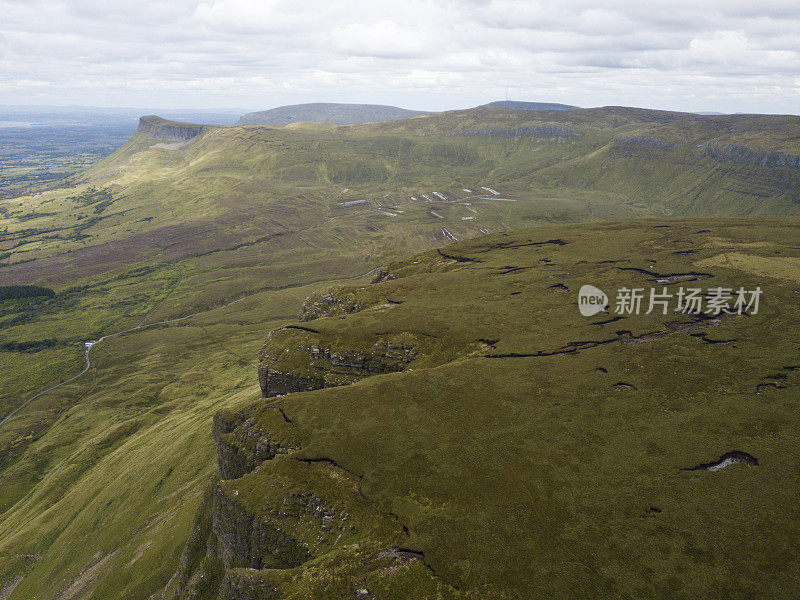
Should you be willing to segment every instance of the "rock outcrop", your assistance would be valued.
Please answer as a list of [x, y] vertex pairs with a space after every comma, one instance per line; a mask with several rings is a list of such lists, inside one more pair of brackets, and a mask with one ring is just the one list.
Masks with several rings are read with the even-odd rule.
[[376, 273], [371, 282], [373, 284], [381, 283], [382, 282], [397, 279], [397, 275], [393, 274], [388, 267], [381, 267]]
[[800, 168], [800, 156], [770, 151], [760, 151], [738, 144], [731, 144], [723, 145], [711, 143], [699, 145], [706, 156], [710, 157], [719, 162], [732, 162], [767, 167], [781, 167]]
[[463, 130], [454, 132], [446, 135], [453, 136], [464, 136], [468, 137], [481, 136], [499, 136], [509, 138], [528, 136], [533, 138], [552, 137], [577, 137], [581, 135], [572, 128], [558, 125], [542, 125], [540, 126], [526, 126], [514, 128], [506, 128]]
[[258, 368], [258, 377], [263, 396], [266, 398], [280, 396], [291, 393], [321, 389], [332, 385], [327, 385], [324, 377], [310, 377], [271, 369], [262, 363]]
[[299, 321], [306, 322], [314, 320], [318, 318], [329, 316], [341, 316], [360, 311], [366, 308], [366, 304], [356, 299], [355, 295], [351, 292], [346, 292], [341, 288], [335, 288], [324, 292], [316, 292], [307, 297], [304, 302], [298, 317]]
[[[273, 519], [263, 520], [250, 513], [217, 487], [215, 493], [212, 514], [212, 527], [219, 545], [219, 555], [226, 569], [237, 568], [291, 568], [302, 564], [311, 558], [308, 549], [299, 541], [279, 528]], [[306, 503], [308, 510], [316, 510], [310, 503]]]
[[664, 149], [669, 149], [674, 148], [676, 144], [661, 139], [653, 136], [615, 136], [612, 141], [612, 146], [618, 148], [641, 148]]
[[221, 584], [218, 598], [221, 600], [277, 600], [282, 597], [278, 590], [277, 586], [259, 580], [251, 577], [247, 577], [246, 574], [237, 570], [230, 570], [225, 573], [224, 578]]
[[279, 454], [286, 454], [296, 449], [272, 440], [269, 433], [255, 428], [241, 413], [231, 413], [227, 410], [215, 414], [212, 433], [217, 452], [219, 473], [222, 479], [229, 479], [238, 478], [252, 471], [266, 460], [270, 460]]
[[367, 376], [404, 370], [418, 355], [418, 341], [409, 333], [378, 341], [368, 348], [351, 348], [321, 344], [316, 333], [309, 330], [288, 327], [272, 331], [260, 354], [258, 373], [259, 382], [264, 398], [348, 384]]

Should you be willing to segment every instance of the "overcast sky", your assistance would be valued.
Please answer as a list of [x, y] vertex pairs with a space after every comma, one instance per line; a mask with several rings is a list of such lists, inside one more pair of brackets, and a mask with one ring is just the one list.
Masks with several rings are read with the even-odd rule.
[[60, 0], [0, 0], [0, 104], [39, 104], [181, 108], [268, 108], [283, 104], [317, 101], [383, 103], [418, 109], [462, 108], [506, 97], [516, 100], [551, 101], [587, 106], [628, 105], [679, 110], [800, 113], [800, 0], [695, 0], [590, 2], [582, 0], [470, 0], [460, 2], [441, 0]]

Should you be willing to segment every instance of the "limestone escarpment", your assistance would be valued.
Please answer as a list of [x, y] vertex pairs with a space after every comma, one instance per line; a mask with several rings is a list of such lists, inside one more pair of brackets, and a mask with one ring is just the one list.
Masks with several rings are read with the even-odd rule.
[[573, 137], [578, 137], [582, 135], [570, 127], [559, 125], [541, 125], [539, 126], [527, 126], [512, 128], [501, 128], [483, 129], [465, 130], [457, 131], [447, 135], [472, 137], [479, 136], [497, 136], [509, 138], [528, 136], [532, 138], [554, 137], [558, 138]]
[[[599, 555], [621, 527], [632, 540], [619, 564], [601, 563], [624, 582], [631, 564], [643, 575], [655, 568], [673, 576], [672, 554], [664, 560], [657, 549], [683, 543], [706, 519], [696, 508], [714, 499], [720, 527], [736, 526], [727, 534], [714, 530], [732, 553], [743, 536], [769, 528], [769, 514], [751, 528], [752, 512], [739, 519], [741, 499], [730, 496], [736, 485], [750, 486], [746, 495], [782, 505], [789, 486], [774, 498], [757, 496], [766, 474], [776, 468], [770, 430], [746, 436], [749, 412], [763, 406], [767, 417], [790, 393], [787, 382], [800, 367], [785, 360], [793, 347], [791, 336], [773, 329], [779, 352], [764, 358], [764, 338], [755, 315], [715, 319], [681, 314], [602, 315], [583, 321], [562, 293], [576, 290], [587, 273], [602, 276], [605, 288], [662, 283], [675, 289], [694, 279], [729, 287], [740, 276], [717, 264], [722, 247], [740, 250], [755, 241], [747, 222], [737, 219], [719, 228], [697, 219], [580, 228], [500, 234], [466, 242], [409, 262], [421, 271], [395, 281], [349, 288], [371, 307], [343, 318], [329, 317], [273, 334], [271, 349], [287, 366], [314, 348], [368, 350], [373, 343], [400, 331], [412, 331], [423, 342], [409, 372], [367, 378], [352, 385], [254, 401], [224, 420], [258, 433], [298, 450], [266, 460], [249, 473], [218, 485], [227, 502], [217, 522], [243, 528], [240, 538], [224, 541], [244, 565], [265, 551], [271, 561], [279, 532], [304, 547], [312, 557], [300, 566], [287, 568], [224, 567], [220, 597], [337, 599], [448, 598], [419, 589], [417, 574], [458, 586], [461, 599], [555, 597], [571, 586], [575, 597], [601, 597], [617, 595], [618, 586], [574, 558]], [[614, 462], [589, 449], [621, 422], [623, 441], [634, 420], [650, 433], [669, 427], [660, 446], [632, 451], [629, 443], [603, 449], [616, 456]], [[364, 525], [376, 514], [392, 515], [410, 533], [394, 542]], [[707, 425], [722, 408], [741, 415], [731, 436], [724, 432], [710, 440]], [[707, 555], [686, 554], [679, 564], [681, 573], [710, 574]], [[383, 564], [386, 573], [409, 569], [387, 592], [373, 566]], [[645, 495], [631, 494], [644, 470], [660, 480]], [[661, 583], [641, 587], [635, 582], [629, 595], [664, 596]], [[742, 370], [735, 356], [748, 343], [756, 369]], [[723, 561], [708, 589], [724, 587], [731, 574]], [[653, 355], [667, 360], [671, 370], [642, 368]], [[753, 260], [771, 258], [775, 247], [754, 245]], [[377, 295], [403, 302], [394, 307], [373, 308]], [[794, 243], [789, 223], [771, 240]], [[695, 433], [687, 433], [685, 413], [697, 418]], [[272, 531], [260, 551], [256, 529]], [[590, 508], [597, 521], [574, 509], [577, 502]], [[606, 512], [612, 495], [625, 510]], [[738, 566], [746, 571], [751, 554], [743, 550]], [[556, 565], [531, 575], [530, 564]], [[644, 557], [639, 542], [651, 536], [650, 549]], [[276, 416], [273, 425], [263, 422], [266, 413]], [[791, 432], [791, 414], [786, 413], [786, 431]], [[754, 453], [748, 459], [731, 448]], [[749, 590], [747, 576], [738, 589]], [[707, 372], [713, 363], [721, 374]]]
[[[404, 577], [413, 569], [424, 586], [442, 587], [425, 563], [422, 552], [402, 549], [409, 535], [392, 515], [383, 514], [361, 492], [361, 478], [328, 459], [307, 458], [290, 442], [292, 425], [277, 411], [269, 408], [253, 411], [251, 407], [240, 412], [223, 414], [215, 425], [215, 435], [227, 436], [247, 431], [246, 439], [262, 436], [262, 446], [278, 445], [292, 450], [265, 459], [257, 469], [234, 479], [212, 481], [195, 519], [175, 577], [172, 598], [178, 600], [209, 598], [224, 600], [262, 600], [287, 597], [286, 589], [299, 568], [315, 558], [324, 561], [335, 583], [333, 592], [326, 582], [308, 596], [318, 598], [349, 597], [356, 590], [352, 586], [371, 571], [378, 578]], [[220, 472], [226, 469], [227, 455], [225, 450], [218, 456]]]
[[768, 151], [759, 151], [740, 144], [722, 144], [708, 143], [698, 146], [703, 150], [705, 155], [710, 157], [719, 162], [734, 162], [742, 164], [748, 164], [765, 167], [781, 167], [800, 168], [800, 156], [780, 152]]
[[673, 148], [677, 144], [652, 136], [615, 136], [612, 141], [612, 146], [616, 149], [648, 148], [665, 150]]
[[[301, 565], [312, 557], [307, 547], [301, 542], [281, 529], [276, 522], [282, 517], [289, 514], [279, 512], [274, 515], [278, 519], [260, 519], [231, 498], [218, 486], [215, 491], [212, 515], [212, 528], [218, 542], [218, 553], [226, 569], [237, 568], [290, 568]], [[314, 511], [319, 504], [307, 503], [302, 508]]]
[[222, 479], [230, 479], [237, 478], [252, 471], [265, 460], [269, 460], [280, 454], [286, 454], [295, 449], [272, 439], [268, 432], [258, 429], [254, 426], [240, 413], [232, 413], [225, 411], [215, 414], [212, 433], [217, 452], [219, 473]]
[[172, 142], [184, 142], [193, 139], [208, 129], [207, 125], [185, 123], [170, 121], [154, 115], [140, 117], [138, 131], [143, 132], [158, 138]]
[[411, 333], [379, 340], [370, 346], [358, 348], [343, 346], [342, 342], [328, 343], [316, 332], [306, 329], [287, 327], [272, 331], [260, 354], [258, 373], [259, 381], [264, 397], [273, 397], [295, 392], [312, 390], [348, 384], [367, 376], [404, 370], [418, 355], [419, 342]]

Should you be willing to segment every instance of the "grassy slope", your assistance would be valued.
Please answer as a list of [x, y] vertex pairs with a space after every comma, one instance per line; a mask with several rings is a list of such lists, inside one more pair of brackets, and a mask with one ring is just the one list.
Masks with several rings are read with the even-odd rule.
[[[160, 141], [139, 132], [121, 150], [60, 188], [0, 203], [0, 275], [5, 283], [42, 283], [59, 292], [54, 300], [2, 303], [2, 341], [56, 340], [54, 348], [32, 353], [3, 352], [0, 400], [3, 415], [35, 391], [80, 372], [83, 341], [123, 329], [202, 311], [202, 315], [167, 326], [152, 327], [107, 342], [93, 350], [93, 368], [86, 376], [37, 400], [0, 429], [0, 585], [29, 572], [14, 597], [51, 596], [66, 586], [83, 582], [98, 597], [146, 597], [172, 573], [205, 477], [213, 471], [209, 418], [218, 409], [256, 396], [250, 365], [268, 327], [296, 315], [302, 298], [328, 279], [355, 276], [417, 250], [446, 243], [442, 225], [461, 239], [515, 227], [553, 222], [665, 214], [665, 202], [599, 184], [597, 179], [567, 181], [557, 165], [600, 157], [614, 134], [660, 126], [664, 116], [617, 111], [578, 111], [569, 124], [585, 134], [574, 143], [445, 135], [461, 129], [561, 123], [564, 114], [480, 109], [386, 124], [340, 128], [217, 128], [176, 149], [150, 148]], [[690, 185], [698, 189], [690, 205], [671, 199], [666, 208], [677, 214], [712, 213], [797, 212], [780, 183], [790, 169], [763, 169], [748, 179], [748, 170], [701, 160], [700, 170], [711, 168], [716, 178], [687, 179], [673, 196]], [[797, 153], [791, 142], [797, 123], [777, 118], [747, 127], [738, 122], [691, 120], [686, 125], [699, 140], [723, 135], [754, 146]], [[719, 181], [737, 173], [746, 180], [745, 193], [719, 193]], [[483, 184], [518, 202], [482, 200], [492, 194], [474, 193]], [[472, 205], [421, 200], [435, 190]], [[371, 198], [371, 204], [344, 207], [342, 201]], [[245, 300], [223, 309], [212, 309], [244, 296]], [[98, 527], [108, 528], [108, 539], [95, 536]], [[646, 190], [652, 180], [636, 184]]]
[[[285, 462], [310, 457], [329, 460], [360, 479], [359, 489], [379, 514], [392, 514], [409, 529], [405, 538], [366, 533], [357, 541], [373, 553], [361, 558], [352, 541], [311, 543], [312, 560], [298, 569], [246, 573], [262, 585], [275, 585], [287, 597], [346, 598], [370, 576], [376, 586], [392, 575], [374, 573], [370, 562], [379, 550], [395, 543], [424, 553], [426, 563], [454, 597], [540, 598], [611, 597], [627, 598], [786, 597], [796, 595], [798, 509], [792, 499], [798, 483], [795, 414], [798, 379], [796, 284], [800, 279], [800, 257], [794, 225], [787, 221], [713, 221], [695, 220], [539, 228], [451, 245], [444, 252], [481, 261], [459, 264], [430, 252], [391, 267], [400, 279], [347, 291], [371, 307], [357, 314], [302, 323], [320, 333], [285, 341], [286, 351], [304, 353], [299, 343], [339, 349], [365, 347], [405, 331], [428, 342], [406, 372], [372, 376], [352, 385], [262, 400], [241, 413], [274, 442], [302, 447], [296, 453], [270, 460], [256, 472], [223, 484], [224, 494], [243, 506], [258, 506]], [[761, 286], [765, 295], [758, 315], [725, 317], [720, 324], [691, 331], [671, 330], [668, 323], [692, 321], [683, 315], [641, 315], [602, 325], [608, 316], [580, 317], [574, 302], [581, 284], [590, 282], [609, 292], [623, 286], [650, 287], [646, 274], [619, 269], [629, 266], [666, 274], [702, 271], [712, 275], [699, 286]], [[717, 473], [682, 471], [732, 450], [748, 451], [761, 461], [758, 467], [735, 465]], [[307, 586], [331, 568], [341, 579], [334, 583]], [[567, 349], [565, 355], [495, 358], [491, 355], [533, 354]], [[310, 490], [330, 476], [312, 472], [303, 476]], [[280, 407], [293, 425], [276, 423], [274, 407]], [[608, 345], [580, 348], [570, 343], [607, 340]], [[641, 340], [632, 344], [617, 341], [622, 330]], [[563, 246], [529, 244], [557, 238], [568, 242]], [[436, 597], [432, 589], [421, 587], [412, 597]], [[719, 259], [731, 252], [743, 258], [733, 265]], [[766, 263], [777, 276], [762, 273]], [[335, 494], [321, 501], [341, 502]], [[566, 284], [568, 293], [550, 287]]]
[[[461, 187], [490, 186], [527, 202], [523, 208], [474, 199], [486, 213], [473, 221], [460, 221], [466, 210], [445, 217], [466, 236], [512, 224], [583, 220], [633, 216], [796, 214], [798, 169], [721, 162], [702, 154], [699, 144], [735, 144], [798, 155], [799, 118], [772, 116], [710, 117], [630, 109], [594, 109], [567, 111], [512, 111], [484, 108], [421, 117], [403, 121], [335, 128], [249, 127], [214, 128], [181, 148], [146, 150], [157, 141], [139, 132], [125, 147], [75, 180], [76, 186], [3, 203], [4, 250], [12, 251], [3, 264], [71, 253], [73, 261], [87, 255], [87, 246], [116, 242], [113, 254], [125, 257], [121, 262], [167, 254], [187, 256], [201, 251], [193, 238], [204, 235], [202, 250], [249, 241], [304, 225], [323, 224], [334, 212], [339, 200], [374, 198], [387, 207], [432, 190], [460, 194]], [[540, 126], [566, 127], [582, 135], [562, 138], [546, 135], [507, 137], [501, 131]], [[613, 139], [650, 136], [677, 145], [670, 149], [639, 147], [620, 149]], [[454, 132], [493, 130], [495, 135], [461, 136]], [[85, 191], [90, 187], [101, 188], [110, 204]], [[415, 219], [425, 215], [429, 206], [416, 207]], [[58, 215], [31, 217], [38, 212]], [[140, 257], [142, 244], [149, 252]]]

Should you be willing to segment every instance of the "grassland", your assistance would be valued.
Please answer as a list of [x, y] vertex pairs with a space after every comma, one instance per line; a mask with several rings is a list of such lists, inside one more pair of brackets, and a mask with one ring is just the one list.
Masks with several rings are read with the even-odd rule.
[[[527, 226], [546, 227], [534, 236], [586, 236], [592, 243], [564, 246], [563, 283], [582, 274], [581, 262], [605, 252], [610, 260], [664, 259], [666, 266], [689, 267], [648, 242], [652, 224], [575, 228], [557, 223], [673, 216], [797, 214], [797, 168], [754, 164], [746, 152], [728, 160], [700, 151], [698, 144], [739, 145], [772, 155], [798, 155], [796, 117], [700, 117], [618, 109], [548, 113], [478, 109], [369, 126], [212, 127], [187, 143], [138, 131], [120, 151], [66, 181], [65, 187], [0, 201], [0, 285], [41, 285], [55, 290], [55, 296], [1, 301], [0, 343], [26, 345], [27, 351], [1, 351], [0, 414], [4, 415], [39, 391], [82, 372], [85, 341], [132, 329], [91, 349], [92, 367], [85, 375], [34, 400], [0, 428], [0, 587], [12, 598], [146, 598], [173, 590], [191, 527], [217, 465], [210, 425], [215, 413], [257, 406], [256, 358], [269, 330], [292, 321], [311, 292], [354, 278], [367, 295], [401, 285], [407, 297], [430, 298], [430, 331], [412, 322], [411, 303], [350, 315], [328, 334], [344, 347], [368, 336], [412, 326], [419, 336], [453, 329], [453, 340], [428, 343], [413, 372], [383, 375], [340, 388], [304, 394], [284, 409], [305, 427], [296, 444], [319, 432], [319, 452], [365, 477], [369, 508], [355, 501], [351, 509], [376, 532], [357, 555], [316, 552], [313, 564], [262, 575], [298, 597], [324, 593], [315, 586], [326, 563], [346, 590], [376, 546], [406, 542], [389, 513], [400, 514], [436, 575], [416, 560], [403, 560], [404, 576], [390, 581], [381, 597], [446, 594], [454, 587], [508, 595], [551, 588], [545, 574], [523, 576], [518, 591], [501, 586], [501, 575], [483, 576], [487, 560], [510, 565], [509, 556], [477, 552], [487, 521], [469, 536], [449, 518], [460, 511], [467, 520], [487, 496], [492, 472], [513, 503], [520, 502], [511, 450], [543, 452], [542, 443], [527, 441], [501, 452], [494, 467], [487, 467], [482, 445], [516, 427], [500, 420], [496, 429], [470, 429], [469, 464], [456, 461], [460, 421], [474, 425], [518, 414], [553, 420], [548, 427], [566, 437], [568, 419], [595, 414], [575, 397], [598, 395], [588, 377], [573, 381], [555, 359], [481, 359], [479, 339], [498, 339], [498, 352], [536, 351], [579, 339], [584, 332], [555, 327], [568, 317], [566, 296], [551, 291], [539, 308], [514, 304], [529, 282], [512, 273], [490, 278], [433, 254], [416, 259], [431, 272], [405, 264], [410, 276], [378, 286], [366, 286], [376, 268], [448, 241], [448, 235], [464, 240]], [[791, 227], [762, 218], [746, 223], [696, 223], [714, 233], [701, 238], [703, 269], [726, 272], [719, 256], [735, 243], [734, 265], [750, 265], [745, 284], [772, 272], [795, 274], [795, 264], [774, 259], [795, 256]], [[475, 466], [483, 492], [455, 494], [452, 514], [428, 510], [459, 485], [444, 476], [435, 490], [414, 477], [438, 478], [425, 465], [439, 455], [420, 452], [405, 471], [392, 460], [367, 468], [376, 440], [404, 444], [350, 405], [352, 390], [364, 390], [364, 409], [404, 423], [392, 435], [397, 436], [420, 420], [420, 437], [443, 449], [442, 473], [460, 474]], [[563, 488], [593, 511], [587, 469], [545, 447], [535, 478], [555, 467], [580, 474], [574, 480], [550, 472], [547, 495]], [[487, 388], [501, 376], [539, 390], [552, 388], [568, 410], [556, 420], [557, 406], [533, 408]], [[631, 589], [621, 574], [628, 550], [608, 571], [618, 587], [599, 585], [582, 554], [572, 573], [591, 590]], [[440, 386], [460, 380], [480, 398], [448, 417], [459, 396], [448, 390], [434, 410], [422, 396], [438, 397]], [[753, 446], [756, 457], [785, 450], [782, 411], [763, 417], [776, 428], [774, 445]], [[746, 329], [788, 337], [790, 317], [783, 313]], [[778, 351], [792, 350], [777, 344], [760, 360], [754, 346], [744, 355], [766, 376]], [[613, 139], [620, 136], [669, 140], [671, 147], [629, 146]], [[531, 544], [551, 531], [524, 511], [518, 526], [532, 527]], [[362, 459], [347, 454], [339, 443], [362, 430]], [[702, 351], [728, 351], [731, 366], [744, 352], [690, 338]], [[274, 466], [289, 483], [301, 467], [293, 457]], [[655, 343], [653, 357], [685, 350], [666, 338]], [[528, 327], [547, 335], [514, 333], [519, 315], [529, 318]], [[564, 500], [547, 498], [542, 515], [559, 514]], [[314, 398], [329, 399], [340, 413], [318, 412]], [[773, 504], [784, 489], [771, 480], [763, 484]], [[561, 550], [537, 554], [526, 544], [527, 555], [558, 562]], [[570, 533], [577, 540], [592, 528], [573, 519]], [[481, 415], [480, 404], [497, 396], [495, 413]], [[613, 413], [601, 409], [600, 428], [613, 427]], [[784, 585], [777, 575], [763, 576], [763, 587]], [[435, 414], [454, 434], [442, 441]], [[396, 393], [397, 401], [378, 406], [373, 399]], [[330, 492], [348, 504], [347, 486]], [[574, 446], [597, 439], [579, 431]], [[489, 286], [476, 296], [474, 274]], [[567, 127], [582, 135], [544, 135]], [[520, 421], [518, 434], [532, 434], [529, 421]], [[607, 359], [625, 370], [628, 356]], [[696, 445], [698, 461], [714, 459]], [[495, 259], [511, 266], [520, 266], [501, 253]], [[675, 446], [700, 440], [688, 433]], [[535, 128], [534, 134], [507, 134], [521, 128]], [[687, 364], [709, 357], [688, 353]], [[720, 441], [727, 420], [716, 420]], [[658, 448], [672, 448], [665, 432]], [[775, 297], [790, 298], [781, 283]], [[675, 464], [691, 457], [668, 455]], [[597, 478], [613, 472], [597, 468]]]
[[[269, 367], [296, 374], [347, 370], [316, 357], [313, 347], [351, 356], [402, 336], [419, 351], [400, 373], [361, 374], [356, 383], [262, 400], [222, 418], [287, 450], [260, 463], [257, 469], [219, 484], [214, 534], [222, 540], [219, 555], [230, 571], [222, 580], [244, 579], [264, 597], [275, 587], [278, 597], [346, 598], [364, 586], [377, 597], [528, 598], [711, 598], [791, 597], [797, 594], [797, 507], [791, 499], [798, 484], [795, 413], [800, 367], [796, 339], [797, 233], [791, 221], [682, 220], [545, 227], [481, 238], [423, 254], [389, 267], [397, 279], [345, 290], [365, 309], [345, 316], [322, 317], [272, 334], [263, 357]], [[699, 318], [681, 313], [625, 315], [580, 316], [576, 306], [577, 290], [587, 282], [609, 291], [625, 287], [666, 287], [673, 295], [683, 286], [763, 288], [764, 299], [757, 314]], [[298, 565], [252, 571], [244, 561], [275, 553], [269, 544], [252, 546], [242, 558], [225, 532], [230, 502], [306, 544], [310, 556]], [[334, 515], [347, 510], [357, 533], [316, 520], [308, 533], [292, 512], [277, 518], [271, 507], [292, 506], [295, 490], [278, 484], [291, 463], [306, 465], [296, 480]], [[688, 470], [736, 449], [757, 457], [758, 466], [734, 465], [717, 472]], [[726, 264], [719, 239], [731, 246], [756, 245]], [[376, 530], [371, 523], [380, 516], [392, 516], [403, 530]], [[375, 562], [394, 546], [415, 552], [413, 556]], [[369, 501], [365, 516], [347, 508], [360, 497]], [[433, 581], [405, 572], [413, 564], [427, 570]], [[415, 583], [401, 593], [388, 592], [396, 582]], [[247, 437], [226, 441], [246, 452]], [[774, 275], [763, 272], [765, 260], [775, 264]], [[685, 276], [663, 285], [657, 278]], [[337, 477], [346, 482], [328, 490]]]

